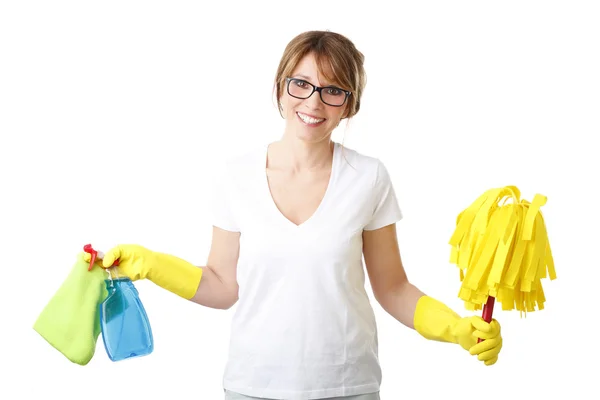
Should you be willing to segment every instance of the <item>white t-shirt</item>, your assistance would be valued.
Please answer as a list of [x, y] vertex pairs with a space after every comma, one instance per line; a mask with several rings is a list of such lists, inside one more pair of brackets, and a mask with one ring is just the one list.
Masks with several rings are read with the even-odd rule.
[[365, 274], [362, 255], [362, 230], [374, 230], [399, 221], [402, 216], [388, 172], [379, 160], [334, 143], [332, 171], [328, 188], [316, 212], [304, 223], [296, 225], [283, 216], [276, 206], [271, 196], [265, 171], [267, 146], [228, 161], [217, 186], [214, 201], [214, 225], [226, 230], [240, 232], [240, 251], [237, 269], [239, 296], [232, 323], [229, 355], [223, 382], [225, 389], [251, 396], [278, 399], [311, 399], [362, 394], [378, 391], [381, 383], [381, 372], [378, 360], [378, 341], [375, 317], [365, 289]]

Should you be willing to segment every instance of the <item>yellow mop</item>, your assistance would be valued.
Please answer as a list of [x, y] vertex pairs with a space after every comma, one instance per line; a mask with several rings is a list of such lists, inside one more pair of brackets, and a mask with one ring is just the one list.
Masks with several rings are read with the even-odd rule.
[[540, 209], [548, 201], [544, 195], [536, 194], [532, 202], [522, 199], [520, 191], [516, 186], [508, 186], [488, 190], [458, 215], [455, 230], [450, 240], [451, 254], [450, 262], [459, 268], [461, 287], [458, 295], [468, 310], [483, 310], [482, 318], [488, 322], [492, 320], [495, 299], [502, 304], [502, 310], [518, 310], [521, 314], [544, 309], [545, 298], [541, 280], [548, 277], [552, 280], [556, 279], [554, 262], [543, 216]]

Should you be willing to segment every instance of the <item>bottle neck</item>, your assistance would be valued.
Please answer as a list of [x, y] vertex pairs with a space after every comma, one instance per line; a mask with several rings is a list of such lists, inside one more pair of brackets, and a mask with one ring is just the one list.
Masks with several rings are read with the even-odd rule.
[[126, 286], [128, 287], [132, 285], [132, 281], [129, 278], [125, 277], [118, 277], [120, 278], [116, 278], [110, 279], [111, 278], [105, 279], [106, 290], [107, 289], [109, 293], [113, 293], [115, 291], [119, 288]]

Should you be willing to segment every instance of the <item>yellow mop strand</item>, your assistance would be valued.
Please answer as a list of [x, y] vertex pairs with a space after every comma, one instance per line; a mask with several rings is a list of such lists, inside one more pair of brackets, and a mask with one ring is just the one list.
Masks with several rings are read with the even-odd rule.
[[490, 295], [502, 304], [502, 310], [517, 309], [520, 313], [543, 309], [545, 300], [541, 279], [549, 277], [553, 281], [556, 277], [554, 263], [544, 220], [540, 208], [548, 201], [544, 195], [536, 194], [531, 203], [521, 199], [519, 189], [513, 185], [488, 190], [458, 215], [455, 230], [450, 240], [451, 250], [450, 262], [458, 266], [461, 285], [459, 295], [468, 310], [480, 310]]

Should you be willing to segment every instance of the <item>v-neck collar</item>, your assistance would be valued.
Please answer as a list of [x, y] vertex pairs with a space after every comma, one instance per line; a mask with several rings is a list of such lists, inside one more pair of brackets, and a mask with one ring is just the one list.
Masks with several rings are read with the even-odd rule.
[[319, 204], [310, 217], [300, 224], [297, 224], [288, 219], [278, 208], [270, 189], [266, 168], [268, 156], [269, 143], [264, 148], [265, 151], [262, 166], [264, 193], [265, 191], [268, 204], [268, 208], [275, 214], [275, 217], [285, 225], [294, 229], [303, 229], [315, 222], [318, 218], [319, 214], [323, 211], [331, 195], [336, 178], [337, 170], [338, 172], [339, 145], [337, 142], [333, 142], [333, 152], [331, 164], [331, 170], [329, 180], [324, 194]]

